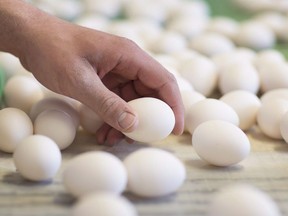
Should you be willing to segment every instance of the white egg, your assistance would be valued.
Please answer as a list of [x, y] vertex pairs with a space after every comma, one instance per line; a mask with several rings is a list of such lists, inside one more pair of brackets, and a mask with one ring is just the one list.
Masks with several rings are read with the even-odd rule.
[[177, 82], [180, 92], [183, 91], [194, 91], [194, 87], [192, 85], [187, 79], [180, 75], [175, 75], [175, 78]]
[[105, 0], [105, 2], [104, 2], [101, 0], [83, 0], [84, 6], [86, 10], [87, 11], [93, 13], [100, 14], [109, 17], [114, 17], [118, 16], [121, 10], [122, 4], [122, 0]]
[[207, 20], [202, 18], [197, 17], [191, 14], [189, 15], [179, 15], [175, 17], [174, 17], [167, 22], [166, 27], [169, 31], [180, 33], [180, 34], [185, 36], [185, 38], [190, 39], [195, 37], [199, 35], [204, 31], [207, 24]]
[[128, 176], [128, 183], [127, 190], [136, 195], [146, 197], [158, 197], [168, 195], [176, 191], [180, 188], [184, 181], [186, 177], [186, 172], [185, 167], [181, 161], [176, 157], [172, 154], [164, 150], [153, 148], [145, 148], [136, 151], [127, 156], [124, 160], [124, 164], [127, 170]]
[[95, 194], [88, 195], [80, 199], [72, 208], [71, 216], [127, 216], [137, 216], [138, 214], [135, 208], [131, 202], [127, 199], [124, 197], [109, 193], [93, 193]]
[[172, 68], [170, 67], [174, 68], [175, 71], [178, 66], [178, 63], [175, 58], [171, 55], [165, 54], [158, 54], [154, 55], [154, 58], [161, 64], [165, 67]]
[[151, 43], [159, 37], [162, 33], [164, 29], [162, 28], [161, 24], [158, 23], [153, 21], [154, 20], [148, 20], [144, 18], [137, 18], [132, 20], [131, 20], [136, 28], [139, 35], [142, 39], [144, 43], [148, 47], [150, 47]]
[[179, 33], [171, 31], [165, 31], [152, 43], [150, 48], [151, 50], [152, 51], [156, 53], [161, 53], [170, 54], [174, 52], [178, 52], [185, 49], [186, 47], [187, 42], [185, 38]]
[[278, 88], [280, 89], [275, 89], [268, 91], [263, 94], [262, 95], [260, 98], [261, 102], [264, 103], [267, 101], [269, 102], [270, 100], [277, 99], [277, 98], [280, 99], [288, 100], [288, 89], [286, 88]]
[[61, 150], [65, 149], [71, 145], [75, 138], [76, 134], [76, 130], [72, 117], [68, 114], [63, 111], [59, 110], [48, 109], [40, 113], [37, 117], [34, 122], [34, 133], [37, 134], [46, 136], [52, 139], [58, 146]]
[[61, 153], [58, 147], [54, 141], [47, 137], [40, 135], [32, 135], [22, 140], [16, 148], [13, 155], [13, 160], [17, 169], [24, 178], [34, 181], [42, 181], [51, 180], [57, 173], [60, 167], [62, 158]]
[[254, 94], [258, 93], [260, 86], [260, 80], [259, 75], [256, 69], [252, 63], [246, 62], [238, 62], [233, 64], [232, 64], [222, 69], [219, 73], [219, 77], [218, 86], [221, 93], [224, 94], [236, 90], [245, 90], [250, 92]]
[[83, 13], [84, 9], [82, 2], [78, 1], [70, 0], [63, 0], [59, 1], [55, 0], [50, 0], [45, 2], [49, 2], [49, 6], [52, 8], [54, 15], [63, 19], [68, 20], [72, 20], [79, 16]]
[[259, 98], [254, 94], [250, 92], [242, 90], [235, 90], [237, 91], [232, 91], [224, 95], [220, 98], [220, 100], [231, 106], [236, 112], [238, 114], [239, 120], [239, 125], [240, 129], [245, 130], [247, 130], [256, 124], [256, 118], [258, 111], [261, 106], [261, 102]]
[[0, 52], [0, 64], [3, 69], [3, 70], [5, 73], [6, 78], [8, 79], [14, 75], [20, 70], [23, 68], [19, 59], [15, 56], [9, 53], [5, 52]]
[[239, 125], [239, 118], [236, 112], [233, 108], [222, 101], [216, 99], [208, 98], [195, 103], [191, 106], [187, 112], [187, 116], [185, 120], [185, 123], [187, 127], [187, 129], [192, 135], [197, 126], [206, 121], [211, 120], [222, 120], [227, 121], [237, 126]]
[[286, 23], [285, 16], [282, 14], [275, 11], [268, 11], [266, 12], [260, 13], [258, 16], [257, 14], [255, 18], [254, 16], [254, 19], [261, 22], [267, 26], [271, 29], [273, 30], [273, 31], [278, 37]]
[[267, 62], [265, 63], [265, 67], [260, 67], [258, 70], [260, 79], [261, 87], [261, 91], [264, 93], [271, 90], [276, 89], [283, 88], [287, 88], [288, 86], [288, 72], [287, 74], [288, 68], [288, 64], [285, 62], [278, 62], [274, 61], [276, 62]]
[[267, 136], [271, 138], [278, 139], [282, 139], [282, 138], [280, 130], [280, 122], [283, 116], [288, 110], [288, 101], [283, 99], [277, 99], [279, 98], [275, 99], [272, 99], [268, 101], [262, 102], [262, 105], [259, 110], [257, 116], [257, 123], [261, 131]]
[[161, 2], [151, 0], [141, 1], [135, 0], [133, 1], [129, 1], [124, 5], [124, 9], [123, 9], [125, 16], [129, 19], [143, 18], [149, 20], [151, 20], [157, 23], [161, 23], [165, 21], [168, 15], [168, 11], [167, 11], [165, 6], [160, 3]]
[[[68, 103], [73, 106], [76, 111], [77, 111], [79, 106], [82, 103], [73, 98], [57, 93], [52, 91], [48, 89], [44, 86], [42, 86], [42, 88], [44, 92], [44, 98], [42, 99], [50, 98], [57, 98], [62, 100]], [[54, 99], [50, 99], [52, 100]]]
[[100, 116], [98, 115], [88, 107], [83, 104], [81, 104], [79, 108], [80, 124], [84, 130], [90, 133], [96, 133], [97, 130], [102, 126], [104, 122], [102, 118], [98, 117]]
[[139, 33], [138, 27], [132, 22], [128, 20], [114, 20], [110, 22], [106, 29], [107, 29], [106, 31], [111, 34], [112, 34], [127, 38], [133, 41], [139, 46], [142, 48], [146, 48], [145, 41], [144, 41]]
[[267, 64], [269, 65], [271, 63], [283, 63], [285, 62], [285, 58], [283, 54], [281, 52], [274, 49], [265, 49], [267, 50], [263, 50], [257, 53], [256, 57], [253, 62], [258, 69], [260, 71], [266, 68]]
[[179, 92], [181, 93], [181, 97], [183, 102], [185, 111], [188, 111], [191, 106], [197, 102], [201, 100], [206, 99], [206, 97], [202, 94], [196, 91], [191, 91], [188, 90], [184, 91]]
[[225, 36], [218, 33], [208, 32], [203, 33], [191, 39], [189, 43], [189, 47], [197, 51], [202, 54], [210, 57], [215, 55], [217, 54], [224, 53], [232, 51], [235, 47], [234, 43], [228, 38]]
[[288, 112], [286, 112], [282, 117], [282, 119], [280, 121], [280, 131], [282, 138], [286, 141], [284, 142], [288, 143]]
[[237, 32], [239, 25], [239, 24], [236, 20], [226, 17], [219, 16], [211, 19], [210, 20], [208, 24], [207, 23], [206, 31], [211, 32], [215, 32], [223, 35], [233, 40]]
[[229, 122], [220, 120], [211, 120], [202, 123], [195, 129], [192, 137], [192, 144], [194, 149], [199, 156], [201, 158], [210, 164], [218, 166], [228, 166], [236, 164], [240, 162], [247, 157], [250, 151], [250, 142], [248, 138], [244, 132], [240, 128]]
[[183, 61], [180, 67], [179, 66], [179, 71], [180, 75], [190, 82], [190, 83], [194, 88], [197, 91], [205, 96], [208, 96], [212, 94], [216, 87], [217, 86], [218, 74], [217, 68], [214, 63], [209, 58], [202, 56], [196, 56], [192, 59], [186, 60], [184, 63]]
[[83, 153], [71, 159], [63, 171], [63, 183], [68, 192], [77, 197], [83, 196], [91, 193], [98, 192], [110, 192], [116, 194], [120, 194], [125, 190], [127, 182], [127, 173], [122, 161], [112, 154], [107, 152], [95, 151]]
[[219, 70], [220, 73], [222, 69], [232, 64], [239, 63], [253, 62], [255, 58], [256, 54], [255, 51], [252, 50], [248, 48], [242, 48], [244, 47], [240, 48], [237, 48], [230, 52], [219, 54], [216, 55], [212, 57], [212, 61], [218, 66]]
[[4, 94], [5, 100], [7, 106], [17, 108], [22, 110], [27, 113], [29, 113], [32, 106], [39, 101], [44, 97], [42, 89], [38, 82], [33, 79], [33, 78], [21, 75], [17, 75], [19, 76], [14, 76], [9, 79], [6, 83], [4, 90]]
[[107, 18], [108, 17], [106, 17], [102, 15], [98, 15], [93, 13], [88, 13], [90, 14], [84, 14], [74, 21], [75, 24], [85, 27], [93, 29], [102, 31], [106, 31], [109, 22]]
[[31, 110], [29, 115], [33, 122], [34, 122], [38, 115], [42, 112], [49, 109], [54, 109], [66, 112], [66, 113], [72, 117], [75, 127], [76, 128], [78, 128], [79, 124], [79, 115], [77, 111], [75, 108], [73, 108], [75, 107], [65, 100], [64, 99], [51, 97], [52, 98], [45, 98], [41, 100], [37, 103], [32, 106]]
[[270, 48], [274, 46], [276, 39], [274, 32], [268, 27], [260, 22], [252, 21], [246, 21], [241, 24], [238, 30], [238, 32], [235, 40], [238, 45], [238, 46], [242, 46], [251, 48], [256, 50], [260, 50]]
[[33, 125], [28, 115], [23, 111], [19, 109], [15, 108], [5, 108], [1, 110], [0, 111], [0, 138], [1, 136], [0, 143], [0, 150], [9, 153], [15, 152], [14, 151], [16, 147], [24, 138], [33, 134]]
[[159, 141], [167, 137], [172, 131], [174, 127], [175, 123], [175, 117], [172, 109], [166, 103], [161, 100], [155, 98], [147, 97], [142, 98], [138, 98], [128, 102], [132, 109], [137, 113], [139, 122], [137, 127], [133, 132], [124, 133], [126, 136], [136, 141], [143, 142], [150, 142]]
[[208, 212], [207, 216], [270, 216], [281, 216], [280, 210], [274, 200], [270, 196], [269, 194], [251, 185], [240, 183], [236, 183], [229, 185], [222, 188], [213, 195], [211, 202], [207, 208]]
[[208, 4], [204, 1], [180, 1], [180, 4], [177, 5], [177, 7], [175, 7], [171, 14], [172, 19], [173, 18], [176, 16], [191, 16], [191, 15], [196, 19], [208, 19], [210, 14], [210, 9], [209, 4]]
[[287, 33], [288, 29], [288, 25], [287, 18], [286, 18], [284, 26], [279, 30], [278, 35], [279, 41], [287, 42], [288, 40], [288, 35]]
[[[181, 97], [183, 102], [185, 113], [184, 112], [185, 116], [184, 119], [187, 119], [187, 115], [188, 111], [192, 105], [201, 100], [206, 99], [206, 97], [202, 94], [196, 91], [186, 90], [179, 92], [181, 93]], [[185, 128], [187, 128], [186, 123], [185, 121]]]
[[194, 57], [199, 55], [199, 53], [191, 49], [187, 48], [183, 50], [180, 50], [182, 51], [172, 53], [171, 56], [178, 62], [177, 66], [179, 67], [179, 65], [180, 65], [184, 62], [188, 60], [193, 59]]

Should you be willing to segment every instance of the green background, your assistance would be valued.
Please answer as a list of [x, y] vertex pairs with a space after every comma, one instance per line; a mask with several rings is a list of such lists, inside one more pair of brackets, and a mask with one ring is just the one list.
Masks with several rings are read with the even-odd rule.
[[[233, 4], [233, 0], [204, 0], [210, 5], [211, 11], [211, 16], [225, 16], [230, 17], [238, 21], [242, 21], [251, 18], [254, 14], [238, 7]], [[274, 48], [278, 50], [284, 54], [287, 60], [288, 58], [288, 43], [277, 43]]]

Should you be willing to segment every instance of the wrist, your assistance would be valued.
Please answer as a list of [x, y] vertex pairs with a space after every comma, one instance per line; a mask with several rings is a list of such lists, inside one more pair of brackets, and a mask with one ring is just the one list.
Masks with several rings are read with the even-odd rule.
[[1, 28], [0, 35], [0, 51], [8, 52], [18, 57], [24, 54], [23, 53], [29, 46], [29, 41], [32, 41], [33, 36], [31, 31], [37, 27], [39, 18], [43, 16], [43, 12], [22, 0], [1, 0], [0, 9], [0, 24]]

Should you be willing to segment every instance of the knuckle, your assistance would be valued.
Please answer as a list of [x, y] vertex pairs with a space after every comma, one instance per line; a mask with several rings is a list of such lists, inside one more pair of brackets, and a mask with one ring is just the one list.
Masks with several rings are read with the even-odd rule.
[[119, 104], [117, 100], [115, 100], [115, 97], [111, 96], [107, 96], [106, 98], [105, 96], [100, 105], [100, 111], [103, 116], [107, 118], [112, 118], [116, 115]]

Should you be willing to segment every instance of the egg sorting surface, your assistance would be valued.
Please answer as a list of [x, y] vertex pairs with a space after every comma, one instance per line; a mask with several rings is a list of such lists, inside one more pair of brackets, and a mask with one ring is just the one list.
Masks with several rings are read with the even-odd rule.
[[121, 196], [109, 193], [105, 193], [101, 192], [103, 193], [97, 193], [85, 196], [78, 201], [72, 209], [72, 216], [137, 216], [138, 214], [135, 208], [130, 202], [129, 200]]
[[255, 187], [251, 185], [237, 183], [239, 184], [234, 184], [227, 186], [223, 188], [215, 194], [208, 209], [208, 216], [268, 216], [282, 216], [276, 204], [272, 198], [266, 193]]

